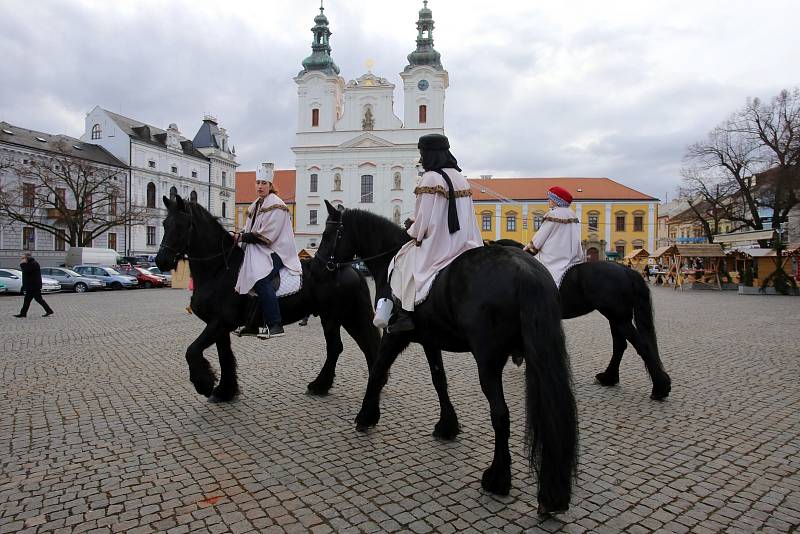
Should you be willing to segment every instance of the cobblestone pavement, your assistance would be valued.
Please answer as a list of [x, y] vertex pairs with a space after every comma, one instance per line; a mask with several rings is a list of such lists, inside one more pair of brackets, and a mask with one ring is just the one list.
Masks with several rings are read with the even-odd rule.
[[356, 433], [353, 422], [367, 381], [366, 362], [347, 336], [334, 387], [327, 397], [312, 397], [304, 391], [323, 363], [324, 347], [319, 320], [313, 317], [308, 327], [290, 326], [287, 337], [275, 340], [233, 339], [243, 394], [237, 403], [210, 405], [190, 385], [183, 352], [201, 329], [201, 321], [183, 312], [189, 293], [177, 289], [46, 296], [57, 315], [44, 319], [35, 303], [27, 320], [14, 319], [21, 297], [0, 297], [0, 384], [0, 532], [450, 532], [791, 532], [800, 526], [800, 356], [796, 338], [800, 321], [800, 298], [744, 296], [712, 292], [680, 292], [659, 288], [653, 291], [662, 357], [673, 379], [672, 395], [663, 404], [648, 399], [650, 386], [641, 361], [629, 347], [622, 365], [620, 387], [602, 388], [592, 381], [610, 358], [611, 338], [605, 321], [597, 313], [565, 323], [580, 415], [581, 457], [571, 510], [555, 519], [540, 520], [536, 515], [536, 483], [523, 458], [523, 371], [509, 364], [504, 377], [512, 422], [513, 488], [508, 498], [493, 497], [480, 490], [480, 475], [491, 459], [492, 435], [487, 404], [479, 389], [475, 364], [470, 355], [444, 354], [451, 394], [464, 431], [454, 443], [442, 443], [430, 437], [439, 410], [422, 350], [414, 345], [397, 360], [383, 398], [381, 423], [367, 435]]

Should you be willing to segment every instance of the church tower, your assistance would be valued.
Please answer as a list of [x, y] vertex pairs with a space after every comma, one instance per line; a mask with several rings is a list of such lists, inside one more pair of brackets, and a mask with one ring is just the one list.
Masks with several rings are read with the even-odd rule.
[[302, 61], [303, 68], [294, 79], [298, 87], [298, 100], [299, 98], [297, 132], [317, 132], [332, 131], [343, 111], [342, 107], [344, 80], [339, 74], [340, 70], [333, 60], [329, 41], [331, 33], [328, 20], [324, 13], [324, 8], [321, 1], [319, 14], [313, 19], [315, 24], [311, 29], [313, 34], [312, 51], [311, 55]]
[[444, 108], [445, 92], [449, 84], [449, 77], [441, 62], [441, 54], [434, 49], [433, 33], [434, 23], [431, 10], [427, 6], [429, 0], [424, 0], [417, 23], [417, 48], [408, 57], [408, 64], [400, 74], [404, 84], [404, 128], [417, 129], [440, 129], [444, 127]]

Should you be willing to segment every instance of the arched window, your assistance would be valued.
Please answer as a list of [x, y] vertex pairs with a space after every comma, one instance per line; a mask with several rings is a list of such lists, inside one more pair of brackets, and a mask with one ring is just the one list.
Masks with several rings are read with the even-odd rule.
[[420, 105], [419, 108], [419, 124], [423, 124], [427, 122], [427, 106], [425, 105]]
[[221, 204], [221, 216], [222, 218], [226, 218], [227, 217], [226, 212], [226, 204], [227, 203], [223, 202]]
[[146, 204], [146, 208], [156, 208], [156, 185], [152, 182], [147, 183]]
[[91, 133], [91, 139], [93, 140], [97, 139], [101, 139], [102, 134], [102, 130], [99, 124], [95, 124], [92, 128]]
[[170, 189], [170, 194], [169, 192], [170, 200], [175, 201], [175, 200], [178, 195], [177, 187], [173, 186]]
[[310, 175], [310, 192], [315, 193], [318, 191], [318, 175], [315, 173]]
[[197, 195], [196, 191], [192, 190], [190, 194], [189, 198], [191, 202], [197, 202]]
[[361, 195], [360, 199], [361, 203], [373, 203], [373, 175], [361, 175]]
[[395, 224], [400, 225], [401, 223], [400, 219], [401, 215], [400, 207], [398, 206], [394, 206], [393, 213], [393, 220]]
[[314, 127], [318, 127], [319, 125], [319, 109], [317, 108], [313, 108], [312, 111], [312, 122], [311, 126]]
[[393, 189], [398, 190], [402, 189], [402, 180], [400, 172], [395, 172], [394, 175], [394, 184]]
[[336, 173], [334, 177], [333, 190], [336, 191], [341, 191], [342, 181], [340, 173]]

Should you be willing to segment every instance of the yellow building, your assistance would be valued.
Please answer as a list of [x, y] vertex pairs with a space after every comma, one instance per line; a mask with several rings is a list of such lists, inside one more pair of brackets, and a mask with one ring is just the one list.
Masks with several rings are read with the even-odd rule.
[[530, 242], [548, 210], [547, 189], [556, 185], [565, 188], [574, 196], [572, 206], [580, 222], [583, 246], [588, 260], [621, 258], [634, 249], [643, 248], [651, 253], [655, 248], [659, 200], [606, 178], [484, 178], [470, 179], [477, 222], [485, 240], [512, 239], [521, 243]]
[[[236, 173], [236, 197], [234, 223], [236, 229], [243, 229], [247, 220], [246, 210], [256, 198], [255, 183], [256, 171], [241, 171]], [[296, 205], [295, 196], [296, 170], [274, 170], [273, 185], [278, 191], [278, 195], [282, 199], [289, 209], [291, 216], [293, 232], [295, 228], [295, 217]]]

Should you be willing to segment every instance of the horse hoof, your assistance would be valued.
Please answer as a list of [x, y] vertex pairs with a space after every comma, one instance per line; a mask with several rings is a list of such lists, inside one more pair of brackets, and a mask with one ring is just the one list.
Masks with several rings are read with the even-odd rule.
[[453, 441], [457, 436], [460, 432], [460, 428], [457, 422], [455, 424], [449, 423], [444, 423], [440, 421], [435, 427], [432, 434], [434, 438], [446, 441]]
[[603, 386], [607, 387], [616, 386], [619, 382], [619, 376], [611, 376], [604, 372], [603, 373], [599, 373], [595, 376], [597, 383]]
[[493, 465], [484, 471], [482, 478], [481, 484], [484, 490], [497, 495], [506, 496], [510, 493], [511, 479], [510, 468], [504, 472], [496, 468]]
[[665, 401], [669, 394], [669, 390], [663, 391], [659, 391], [653, 390], [651, 393], [650, 397], [652, 400], [659, 401]]
[[201, 379], [192, 379], [191, 381], [194, 386], [197, 393], [206, 397], [210, 397], [214, 390], [214, 378], [203, 378]]
[[378, 422], [380, 417], [380, 411], [376, 408], [371, 408], [363, 407], [356, 418], [356, 429], [359, 431], [364, 432], [371, 427], [375, 427]]
[[569, 507], [568, 505], [564, 506], [555, 506], [551, 508], [539, 503], [537, 510], [537, 515], [541, 518], [547, 518], [555, 514], [564, 513], [568, 511]]
[[315, 380], [307, 385], [307, 390], [309, 394], [317, 396], [323, 396], [328, 394], [331, 387], [332, 387], [332, 383], [322, 382], [318, 380]]

